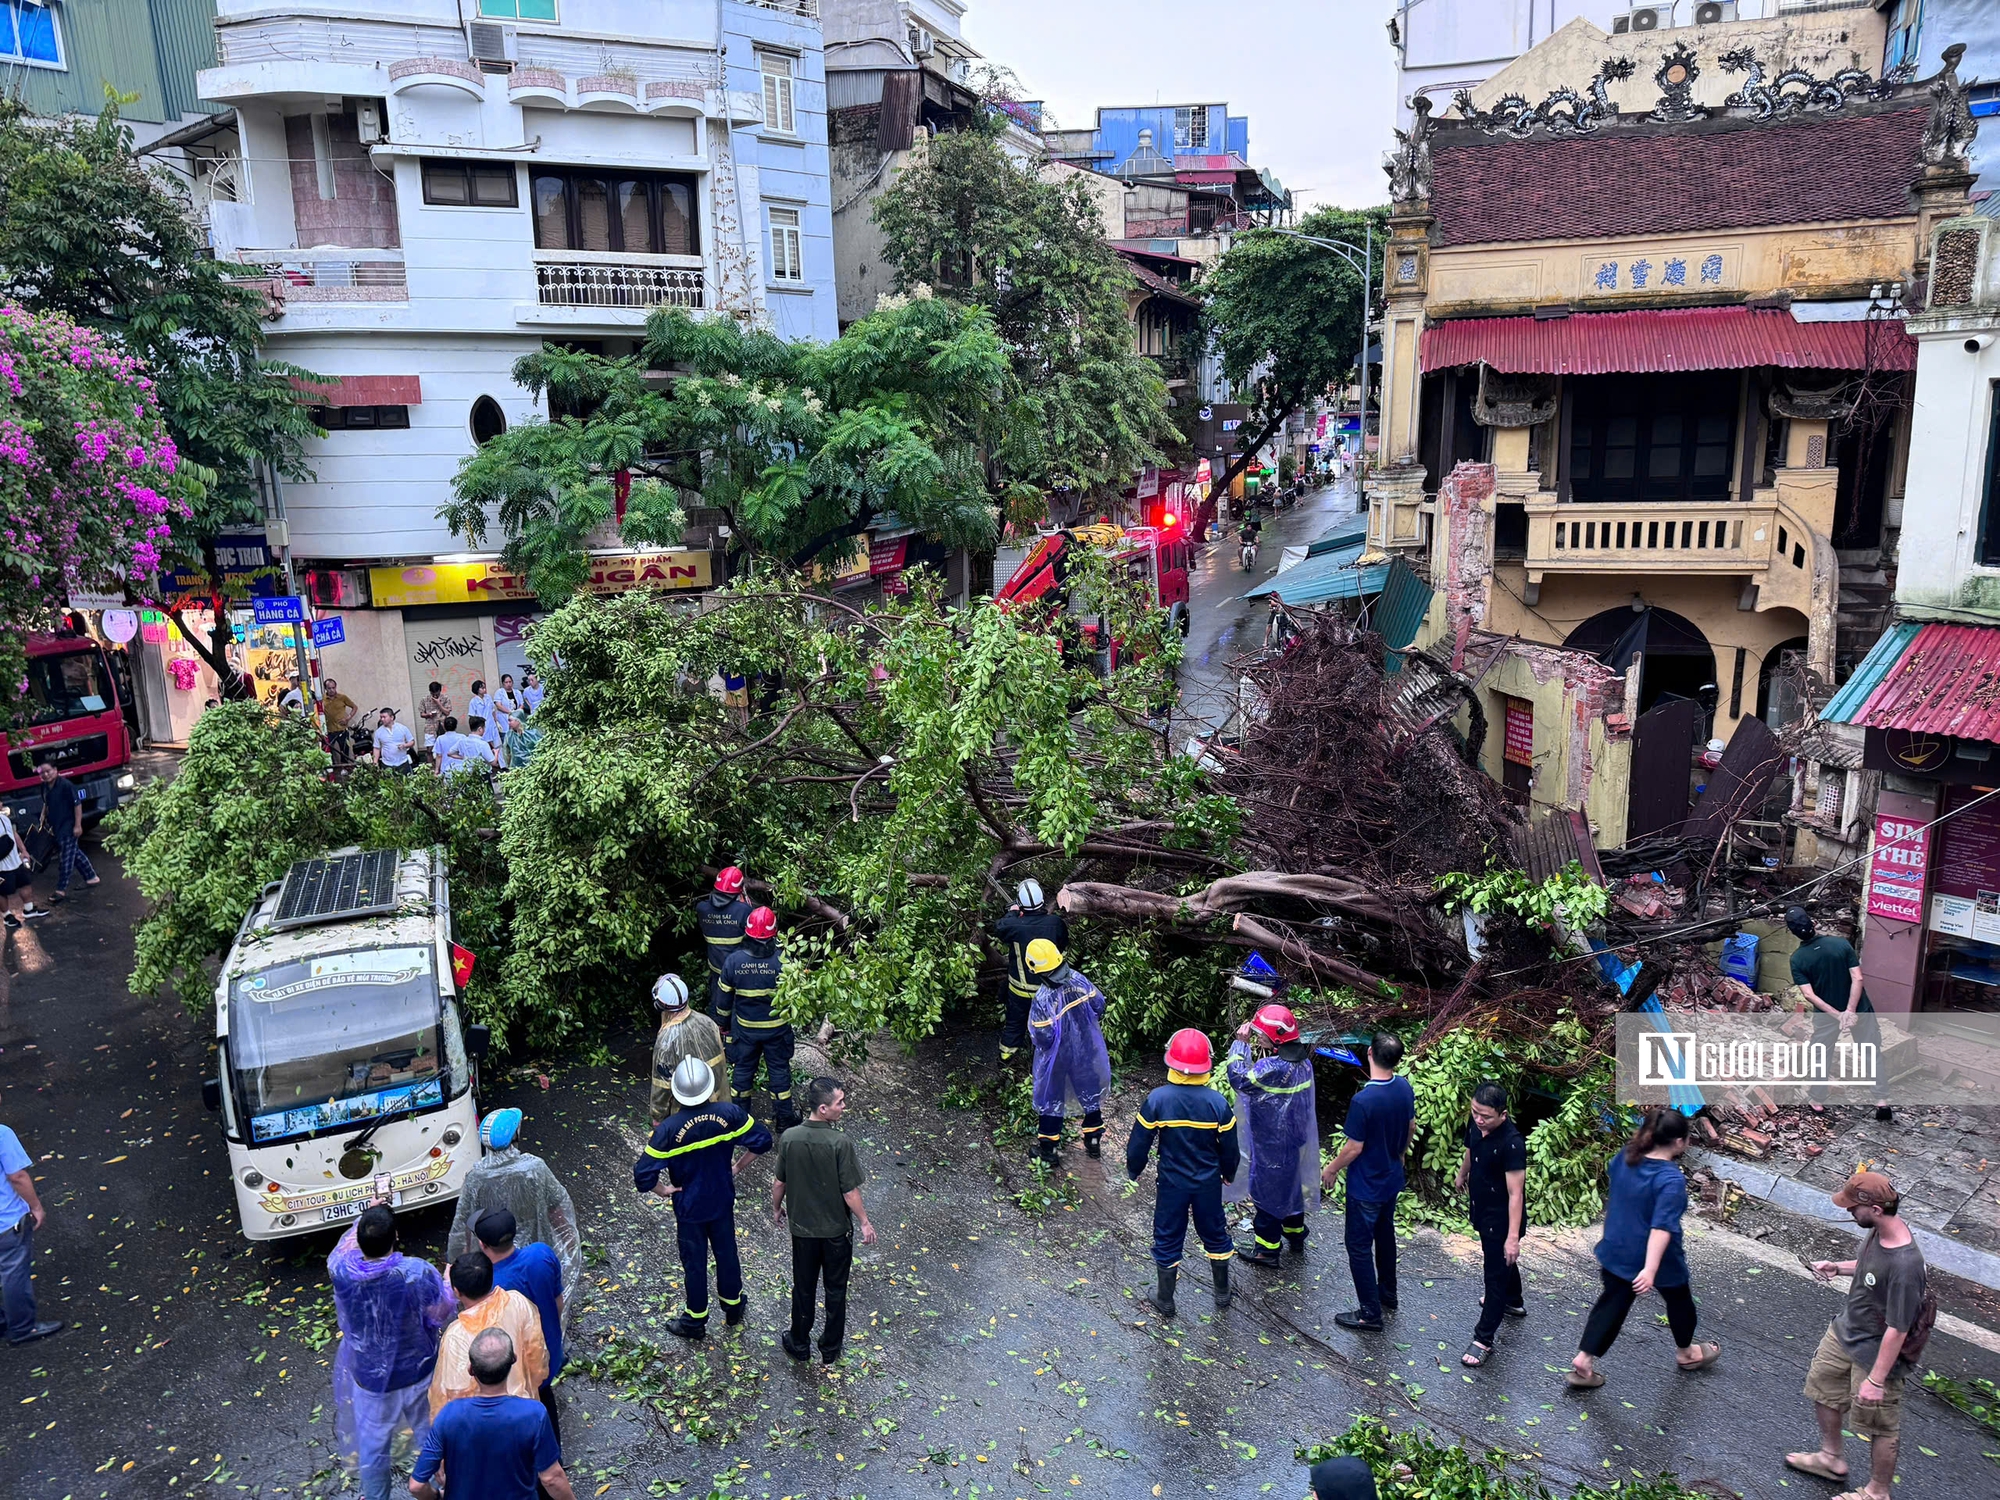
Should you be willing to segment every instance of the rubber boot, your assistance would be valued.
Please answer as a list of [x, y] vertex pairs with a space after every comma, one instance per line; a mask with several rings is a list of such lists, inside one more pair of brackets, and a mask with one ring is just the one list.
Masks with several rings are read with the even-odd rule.
[[1213, 1293], [1216, 1311], [1226, 1310], [1230, 1305], [1232, 1300], [1229, 1281], [1230, 1262], [1226, 1261], [1212, 1261]]
[[1239, 1245], [1237, 1254], [1245, 1263], [1276, 1269], [1281, 1263], [1280, 1251], [1268, 1248], [1253, 1242], [1249, 1247]]
[[1102, 1130], [1097, 1131], [1086, 1131], [1082, 1138], [1084, 1148], [1088, 1157], [1092, 1159], [1101, 1159], [1101, 1152]]
[[670, 1320], [665, 1326], [666, 1331], [674, 1336], [691, 1341], [700, 1341], [705, 1338], [707, 1327], [706, 1319], [696, 1319], [682, 1312]]
[[736, 1326], [742, 1324], [747, 1314], [747, 1291], [741, 1295], [733, 1305], [723, 1302], [726, 1326]]
[[1176, 1316], [1175, 1293], [1177, 1281], [1177, 1267], [1156, 1267], [1157, 1284], [1155, 1293], [1146, 1300], [1162, 1318], [1171, 1319]]
[[1042, 1139], [1037, 1141], [1034, 1158], [1052, 1171], [1060, 1168], [1060, 1156], [1057, 1142]]

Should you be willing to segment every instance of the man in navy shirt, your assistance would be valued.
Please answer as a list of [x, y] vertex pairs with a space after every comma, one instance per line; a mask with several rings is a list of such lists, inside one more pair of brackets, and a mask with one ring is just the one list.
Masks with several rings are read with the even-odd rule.
[[560, 1461], [558, 1445], [546, 1411], [535, 1401], [506, 1394], [506, 1383], [515, 1359], [513, 1342], [504, 1330], [489, 1327], [475, 1336], [468, 1349], [471, 1374], [478, 1383], [478, 1394], [447, 1403], [436, 1415], [408, 1487], [415, 1500], [441, 1500], [444, 1491], [432, 1483], [442, 1466], [450, 1493], [465, 1500], [535, 1500], [538, 1481], [551, 1500], [575, 1500], [574, 1492]]
[[79, 844], [83, 834], [83, 800], [73, 783], [61, 775], [53, 757], [47, 757], [39, 763], [37, 769], [43, 791], [43, 823], [57, 844], [57, 883], [52, 899], [58, 903], [67, 900], [67, 889], [74, 874], [80, 870], [86, 886], [96, 886], [100, 879]]
[[551, 1387], [564, 1366], [561, 1316], [563, 1293], [560, 1264], [551, 1246], [536, 1242], [516, 1247], [517, 1223], [514, 1213], [505, 1208], [495, 1208], [481, 1215], [474, 1223], [474, 1233], [486, 1258], [492, 1263], [494, 1286], [517, 1291], [535, 1305], [548, 1351], [549, 1374], [537, 1391], [560, 1443], [559, 1411]]
[[1395, 1073], [1405, 1051], [1398, 1037], [1385, 1032], [1374, 1035], [1369, 1050], [1370, 1079], [1354, 1096], [1345, 1121], [1346, 1142], [1323, 1173], [1323, 1183], [1330, 1189], [1347, 1172], [1345, 1239], [1359, 1307], [1336, 1315], [1336, 1324], [1355, 1330], [1382, 1331], [1384, 1311], [1394, 1312], [1398, 1304], [1396, 1280], [1395, 1202], [1406, 1181], [1403, 1160], [1415, 1133], [1414, 1091], [1408, 1081]]

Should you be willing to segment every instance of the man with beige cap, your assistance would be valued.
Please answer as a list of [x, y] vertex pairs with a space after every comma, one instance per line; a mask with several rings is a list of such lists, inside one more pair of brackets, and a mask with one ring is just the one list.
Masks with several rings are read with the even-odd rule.
[[1900, 1195], [1886, 1175], [1858, 1170], [1831, 1200], [1869, 1232], [1855, 1261], [1815, 1261], [1812, 1272], [1824, 1281], [1841, 1274], [1853, 1277], [1847, 1303], [1831, 1324], [1814, 1355], [1803, 1391], [1814, 1405], [1822, 1439], [1820, 1450], [1788, 1453], [1785, 1463], [1795, 1470], [1841, 1484], [1848, 1482], [1849, 1469], [1843, 1453], [1843, 1424], [1869, 1440], [1869, 1481], [1865, 1486], [1846, 1490], [1837, 1500], [1890, 1500], [1897, 1463], [1904, 1374], [1919, 1351], [1935, 1315], [1935, 1304], [1927, 1295], [1925, 1261], [1908, 1226], [1897, 1215]]

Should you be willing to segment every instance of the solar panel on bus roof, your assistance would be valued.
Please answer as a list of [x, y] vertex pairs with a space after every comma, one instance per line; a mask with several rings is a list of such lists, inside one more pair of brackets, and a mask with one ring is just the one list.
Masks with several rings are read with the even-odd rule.
[[392, 912], [397, 906], [396, 888], [399, 853], [394, 850], [376, 850], [298, 861], [287, 871], [271, 927], [278, 930], [346, 918]]

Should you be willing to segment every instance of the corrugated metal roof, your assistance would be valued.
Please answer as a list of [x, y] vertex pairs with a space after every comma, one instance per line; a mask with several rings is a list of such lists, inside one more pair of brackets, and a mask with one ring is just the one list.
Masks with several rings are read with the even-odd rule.
[[1837, 723], [1856, 723], [1856, 715], [1922, 627], [1920, 623], [1905, 622], [1894, 625], [1880, 637], [1875, 645], [1837, 692], [1820, 716], [1823, 721]]
[[192, 114], [217, 112], [226, 107], [200, 98], [196, 86], [196, 72], [217, 66], [215, 24], [216, 0], [149, 0], [163, 94], [163, 111], [169, 120]]
[[[1399, 652], [1411, 644], [1428, 613], [1435, 592], [1417, 577], [1400, 557], [1389, 564], [1389, 576], [1374, 610], [1373, 625], [1392, 652]], [[1392, 675], [1399, 670], [1402, 658], [1393, 654], [1388, 658], [1387, 671]]]
[[[1875, 728], [1907, 730], [2000, 742], [2000, 627], [1930, 624], [1918, 627], [1892, 659], [1881, 663], [1873, 689], [1839, 721]], [[1884, 646], [1909, 626], [1899, 626], [1871, 652], [1862, 669], [1875, 668]], [[1840, 697], [1847, 697], [1856, 684], [1852, 678]], [[1832, 718], [1839, 699], [1821, 717]]]
[[1327, 531], [1308, 544], [1306, 557], [1317, 557], [1330, 552], [1344, 550], [1365, 543], [1369, 515], [1363, 511], [1342, 519]]
[[1387, 565], [1354, 567], [1355, 554], [1336, 552], [1303, 561], [1246, 592], [1241, 598], [1256, 599], [1273, 594], [1280, 595], [1288, 606], [1310, 606], [1342, 599], [1360, 598], [1381, 592], [1390, 572]]
[[1700, 371], [1765, 367], [1840, 370], [1914, 371], [1916, 345], [1897, 321], [1800, 323], [1787, 310], [1714, 307], [1575, 314], [1562, 318], [1538, 319], [1530, 316], [1451, 320], [1423, 332], [1420, 361], [1425, 371], [1483, 362], [1499, 372], [1582, 375]]

